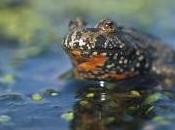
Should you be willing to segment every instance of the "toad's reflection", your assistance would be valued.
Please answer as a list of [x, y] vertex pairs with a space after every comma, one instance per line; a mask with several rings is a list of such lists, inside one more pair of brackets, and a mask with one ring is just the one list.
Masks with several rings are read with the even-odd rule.
[[[141, 128], [143, 120], [148, 119], [152, 117], [154, 113], [150, 112], [151, 105], [145, 103], [145, 99], [148, 94], [152, 93], [159, 88], [158, 82], [150, 81], [153, 78], [144, 78], [140, 80], [134, 79], [136, 80], [131, 80], [127, 83], [122, 81], [114, 84], [109, 84], [102, 81], [97, 83], [85, 85], [83, 88], [78, 90], [77, 94], [78, 100], [74, 106], [74, 118], [72, 122], [71, 121], [71, 126], [72, 130], [106, 130], [123, 129], [121, 130], [131, 129], [135, 130]], [[146, 82], [148, 86], [152, 87], [151, 89], [144, 86]], [[152, 83], [148, 85], [148, 82]]]

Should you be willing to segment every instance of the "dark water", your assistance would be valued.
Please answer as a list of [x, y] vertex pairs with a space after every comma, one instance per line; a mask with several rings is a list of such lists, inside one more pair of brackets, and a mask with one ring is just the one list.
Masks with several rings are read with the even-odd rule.
[[[14, 63], [18, 61], [13, 54], [18, 50], [16, 48], [12, 48], [1, 46], [0, 56], [1, 56], [0, 61], [2, 72], [0, 77], [12, 77], [7, 80], [2, 79], [0, 86], [1, 91], [0, 94], [0, 116], [4, 115], [8, 116], [9, 120], [10, 121], [4, 122], [0, 120], [0, 130], [36, 130], [41, 129], [46, 130], [53, 129], [58, 129], [63, 130], [68, 129], [68, 125], [66, 121], [60, 117], [64, 112], [72, 110], [72, 105], [74, 101], [74, 94], [70, 92], [62, 93], [62, 89], [66, 86], [67, 83], [58, 81], [58, 76], [60, 72], [65, 71], [62, 66], [63, 63], [67, 69], [70, 65], [66, 67], [66, 62], [62, 63], [59, 55], [57, 52], [49, 51], [41, 55], [34, 58], [30, 58], [19, 62], [20, 63]], [[40, 93], [42, 96], [42, 100], [38, 101], [33, 101], [31, 97], [35, 93]], [[48, 94], [52, 92], [56, 93], [54, 97]]]

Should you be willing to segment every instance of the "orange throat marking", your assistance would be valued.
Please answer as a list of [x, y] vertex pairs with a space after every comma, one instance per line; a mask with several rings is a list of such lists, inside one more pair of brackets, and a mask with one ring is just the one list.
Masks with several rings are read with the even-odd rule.
[[[106, 61], [108, 60], [107, 57], [104, 56], [100, 54], [98, 55], [87, 57], [85, 57], [81, 56], [81, 54], [79, 50], [72, 50], [72, 56], [73, 62], [76, 68], [75, 71], [75, 76], [81, 79], [84, 78], [79, 75], [79, 72], [81, 72], [86, 74], [88, 72], [93, 72], [97, 71], [97, 72], [99, 71], [98, 68], [103, 67]], [[139, 74], [137, 73], [135, 73], [130, 71], [130, 72], [117, 73], [113, 72], [106, 72], [106, 73], [102, 75], [97, 75], [99, 74], [95, 75], [98, 77], [98, 76], [103, 80], [121, 80], [136, 76], [137, 75]], [[86, 76], [87, 79], [91, 79], [91, 77], [88, 77], [88, 73]]]
[[87, 60], [87, 61], [82, 63], [77, 66], [77, 69], [81, 71], [86, 71], [86, 72], [90, 71], [94, 71], [98, 68], [97, 67], [103, 66], [106, 60], [107, 60], [105, 56], [101, 55], [97, 55], [92, 57], [88, 59]]

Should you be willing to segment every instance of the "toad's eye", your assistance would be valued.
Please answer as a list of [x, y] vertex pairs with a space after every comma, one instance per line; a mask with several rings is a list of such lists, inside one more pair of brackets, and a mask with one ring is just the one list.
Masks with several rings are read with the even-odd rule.
[[113, 27], [114, 23], [113, 25], [113, 22], [107, 22], [106, 24], [105, 22], [105, 27], [111, 27], [109, 28]]
[[102, 32], [108, 33], [112, 33], [116, 31], [117, 27], [117, 26], [112, 20], [108, 19], [103, 19], [105, 20], [101, 20], [96, 26], [97, 28], [101, 29]]

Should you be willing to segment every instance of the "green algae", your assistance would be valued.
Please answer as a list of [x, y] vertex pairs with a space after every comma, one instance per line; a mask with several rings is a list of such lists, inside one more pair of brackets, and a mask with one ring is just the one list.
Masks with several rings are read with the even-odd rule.
[[155, 102], [165, 98], [167, 97], [163, 94], [158, 92], [156, 93], [155, 93], [151, 95], [148, 96], [145, 100], [145, 104], [151, 104], [155, 103]]
[[37, 101], [42, 101], [43, 100], [43, 96], [42, 95], [38, 93], [34, 93], [34, 95], [33, 93], [31, 99], [34, 101], [39, 102]]
[[69, 121], [73, 120], [74, 116], [74, 113], [70, 111], [70, 112], [63, 113], [61, 116], [61, 118], [62, 118], [67, 121]]
[[0, 124], [5, 124], [10, 122], [11, 121], [11, 117], [7, 115], [0, 115]]
[[15, 78], [13, 74], [7, 74], [9, 73], [5, 74], [4, 74], [0, 76], [0, 83], [7, 84], [11, 84], [15, 82]]

